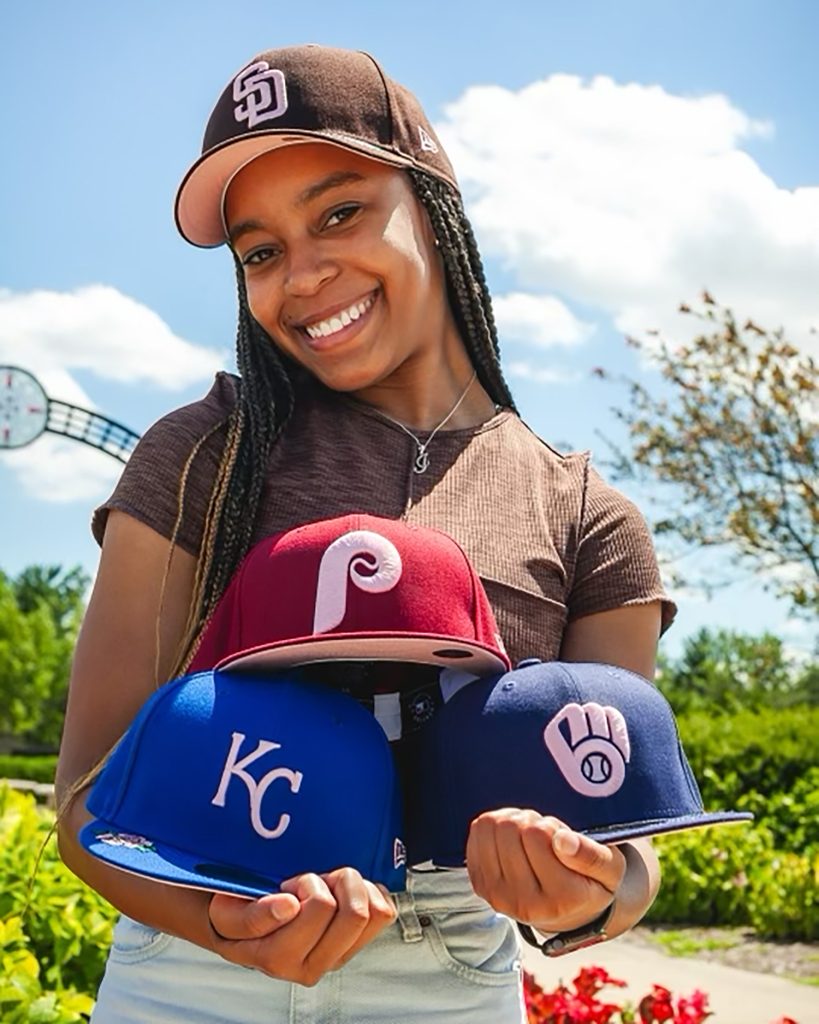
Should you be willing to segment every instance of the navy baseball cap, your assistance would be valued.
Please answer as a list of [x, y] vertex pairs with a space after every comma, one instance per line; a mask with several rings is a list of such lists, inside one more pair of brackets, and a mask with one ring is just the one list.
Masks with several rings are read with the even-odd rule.
[[277, 891], [284, 880], [304, 872], [324, 873], [345, 865], [357, 868], [363, 876], [396, 892], [404, 888], [406, 855], [402, 841], [402, 811], [391, 749], [378, 721], [354, 699], [317, 683], [307, 683], [268, 673], [243, 675], [240, 683], [213, 669], [168, 682], [147, 700], [108, 760], [87, 799], [87, 808], [96, 818], [80, 829], [80, 844], [94, 856], [118, 868], [174, 884], [253, 897]]
[[661, 692], [644, 677], [618, 667], [593, 663], [526, 662], [504, 675], [474, 680], [457, 691], [417, 735], [414, 787], [408, 801], [408, 843], [413, 863], [430, 860], [441, 867], [463, 865], [470, 822], [482, 812], [505, 807], [531, 808], [603, 843], [616, 843], [638, 837], [715, 824], [751, 820], [751, 813], [704, 811], [701, 796], [681, 744], [673, 712]]

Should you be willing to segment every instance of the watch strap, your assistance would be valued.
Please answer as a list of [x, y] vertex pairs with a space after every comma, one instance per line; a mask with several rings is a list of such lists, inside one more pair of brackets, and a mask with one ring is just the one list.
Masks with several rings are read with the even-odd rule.
[[574, 929], [556, 933], [543, 942], [539, 942], [531, 925], [518, 922], [519, 931], [526, 942], [539, 950], [544, 956], [555, 957], [605, 941], [608, 937], [606, 929], [614, 913], [615, 903], [613, 900], [595, 919]]

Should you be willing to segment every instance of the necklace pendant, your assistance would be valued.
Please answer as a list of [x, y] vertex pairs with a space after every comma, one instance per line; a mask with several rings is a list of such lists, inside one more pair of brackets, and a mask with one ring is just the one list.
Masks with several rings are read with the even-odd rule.
[[417, 474], [422, 474], [426, 472], [429, 464], [429, 457], [426, 448], [420, 446], [414, 461], [413, 471]]

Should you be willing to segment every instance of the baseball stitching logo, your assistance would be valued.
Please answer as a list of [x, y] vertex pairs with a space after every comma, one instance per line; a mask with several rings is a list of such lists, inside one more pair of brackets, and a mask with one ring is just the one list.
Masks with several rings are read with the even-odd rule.
[[239, 749], [247, 736], [239, 732], [233, 732], [231, 745], [216, 793], [211, 801], [212, 806], [224, 807], [226, 803], [226, 795], [231, 776], [235, 775], [245, 783], [249, 794], [251, 825], [261, 838], [272, 839], [280, 837], [287, 829], [291, 820], [289, 814], [281, 814], [275, 827], [271, 829], [265, 826], [261, 818], [261, 807], [262, 801], [270, 785], [278, 779], [287, 780], [291, 793], [298, 793], [303, 777], [303, 773], [279, 766], [269, 771], [258, 782], [245, 769], [256, 760], [273, 750], [281, 748], [281, 744], [263, 739], [259, 741], [255, 750], [238, 761]]
[[[618, 791], [625, 780], [626, 765], [630, 759], [630, 743], [626, 722], [620, 711], [613, 707], [590, 702], [581, 705], [572, 702], [565, 706], [553, 717], [544, 730], [544, 741], [565, 779], [576, 792], [588, 797], [607, 797]], [[568, 740], [561, 725], [565, 722], [568, 727]]]
[[267, 61], [259, 61], [246, 68], [235, 77], [233, 85], [233, 98], [236, 103], [234, 114], [236, 121], [247, 121], [248, 127], [252, 128], [260, 123], [280, 117], [287, 110], [288, 101], [284, 74], [280, 70], [272, 69]]
[[314, 633], [324, 633], [335, 628], [343, 621], [347, 602], [347, 578], [361, 591], [375, 594], [387, 592], [396, 586], [402, 575], [402, 564], [399, 552], [388, 539], [372, 531], [362, 530], [343, 534], [329, 546], [322, 557], [319, 569], [313, 628]]

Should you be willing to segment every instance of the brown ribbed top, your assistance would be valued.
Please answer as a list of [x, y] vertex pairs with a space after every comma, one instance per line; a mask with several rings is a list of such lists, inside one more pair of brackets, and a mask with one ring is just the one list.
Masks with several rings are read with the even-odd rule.
[[[462, 545], [484, 583], [513, 664], [524, 657], [557, 658], [566, 621], [595, 612], [662, 599], [664, 629], [671, 623], [676, 609], [663, 590], [650, 533], [634, 503], [603, 481], [589, 463], [589, 453], [560, 454], [535, 436], [513, 411], [503, 410], [481, 426], [438, 433], [429, 448], [429, 470], [421, 476], [411, 471], [416, 448], [411, 438], [376, 410], [318, 386], [299, 393], [296, 411], [272, 454], [253, 542], [296, 525], [361, 511], [445, 530]], [[210, 428], [227, 418], [235, 402], [235, 377], [220, 372], [207, 396], [160, 419], [146, 432], [131, 457], [111, 497], [93, 513], [92, 531], [102, 541], [108, 509], [122, 510], [169, 538], [176, 520], [180, 473], [196, 441]], [[184, 500], [184, 513], [177, 543], [189, 553], [198, 553], [208, 499], [225, 437], [220, 429], [203, 445], [192, 466]]]

